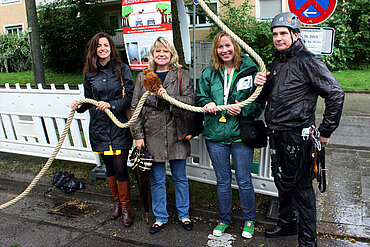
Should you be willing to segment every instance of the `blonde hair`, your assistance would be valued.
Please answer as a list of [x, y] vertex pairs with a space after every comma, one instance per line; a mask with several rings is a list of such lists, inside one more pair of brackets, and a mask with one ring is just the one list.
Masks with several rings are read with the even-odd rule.
[[154, 60], [154, 52], [157, 48], [162, 47], [166, 47], [164, 48], [168, 49], [171, 54], [171, 56], [169, 64], [169, 68], [175, 67], [178, 68], [183, 67], [178, 63], [179, 59], [178, 54], [173, 44], [168, 38], [164, 37], [158, 37], [153, 43], [150, 51], [149, 60], [149, 68], [153, 70], [156, 70], [156, 64]]
[[213, 41], [213, 45], [211, 55], [211, 59], [213, 63], [212, 68], [216, 71], [220, 70], [218, 69], [223, 69], [224, 65], [223, 61], [218, 55], [217, 49], [221, 38], [224, 36], [228, 37], [231, 41], [234, 47], [234, 56], [233, 60], [234, 66], [237, 70], [239, 70], [241, 65], [241, 49], [239, 45], [227, 34], [223, 31], [217, 33], [214, 38]]

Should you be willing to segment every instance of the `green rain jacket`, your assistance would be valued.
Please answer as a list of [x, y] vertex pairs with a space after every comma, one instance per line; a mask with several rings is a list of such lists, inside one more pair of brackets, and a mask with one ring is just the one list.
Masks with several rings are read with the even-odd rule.
[[[216, 115], [206, 113], [204, 119], [204, 125], [203, 138], [212, 141], [230, 143], [240, 140], [240, 133], [239, 120], [243, 122], [251, 122], [260, 116], [265, 106], [265, 101], [262, 101], [257, 98], [255, 101], [242, 108], [241, 113], [237, 116], [232, 116], [227, 113], [227, 110], [223, 111], [218, 111]], [[208, 102], [214, 102], [218, 105], [224, 105], [224, 71], [214, 71], [212, 67], [209, 66], [203, 71], [196, 89], [196, 104], [201, 107], [205, 106]], [[237, 75], [230, 89], [228, 100], [228, 104], [234, 104], [236, 99], [239, 102], [245, 101], [251, 95], [252, 95], [256, 88], [253, 81], [257, 71], [256, 65], [248, 55], [242, 54], [242, 63]], [[219, 120], [223, 114], [225, 114], [226, 120], [225, 124], [219, 121]]]

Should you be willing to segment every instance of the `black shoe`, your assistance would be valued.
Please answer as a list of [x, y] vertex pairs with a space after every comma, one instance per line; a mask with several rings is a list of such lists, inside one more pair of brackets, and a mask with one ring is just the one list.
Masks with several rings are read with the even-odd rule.
[[294, 225], [283, 227], [282, 227], [278, 225], [273, 228], [269, 229], [268, 228], [265, 232], [265, 236], [269, 238], [275, 238], [280, 236], [295, 235], [298, 233], [297, 227], [298, 226]]
[[191, 220], [186, 220], [182, 222], [181, 223], [182, 226], [185, 230], [190, 231], [193, 229], [193, 224]]
[[154, 234], [158, 232], [163, 229], [165, 224], [160, 225], [156, 223], [154, 223], [149, 229], [149, 233], [152, 234]]

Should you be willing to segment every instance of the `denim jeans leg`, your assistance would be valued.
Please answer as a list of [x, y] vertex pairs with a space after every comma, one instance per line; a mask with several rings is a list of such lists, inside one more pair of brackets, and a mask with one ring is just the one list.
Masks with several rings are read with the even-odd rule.
[[167, 223], [169, 216], [167, 212], [167, 208], [166, 187], [166, 174], [165, 163], [163, 162], [158, 163], [154, 162], [151, 168], [150, 175], [151, 182], [152, 205], [152, 209], [157, 221], [163, 223]]
[[174, 183], [176, 203], [176, 207], [178, 215], [179, 220], [181, 221], [182, 219], [189, 218], [189, 205], [190, 207], [189, 198], [189, 187], [188, 180], [186, 174], [186, 161], [187, 160], [184, 159], [180, 160], [169, 160], [170, 164], [171, 172]]
[[217, 195], [218, 205], [219, 219], [220, 223], [230, 224], [231, 220], [232, 206], [232, 195], [231, 182], [232, 176], [230, 164], [230, 149], [229, 145], [222, 144], [218, 142], [214, 142], [206, 140], [206, 146], [212, 162], [217, 179]]
[[235, 173], [236, 178], [239, 189], [239, 194], [242, 207], [242, 217], [244, 222], [249, 221], [255, 222], [255, 195], [252, 180], [251, 171], [252, 173], [253, 155], [254, 149], [250, 148], [242, 142], [231, 143], [231, 152], [234, 165]]

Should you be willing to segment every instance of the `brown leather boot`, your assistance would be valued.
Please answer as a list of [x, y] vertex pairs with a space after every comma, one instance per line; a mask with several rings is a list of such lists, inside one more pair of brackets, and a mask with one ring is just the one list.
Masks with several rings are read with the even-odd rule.
[[108, 182], [114, 199], [115, 201], [115, 203], [113, 211], [110, 217], [111, 220], [114, 220], [120, 217], [122, 213], [121, 204], [119, 197], [118, 189], [117, 180], [116, 176], [110, 176], [112, 177], [107, 177]]
[[131, 216], [130, 205], [130, 183], [129, 181], [121, 182], [118, 181], [118, 190], [119, 196], [121, 203], [122, 211], [123, 225], [127, 227], [131, 226], [133, 222], [133, 220]]

